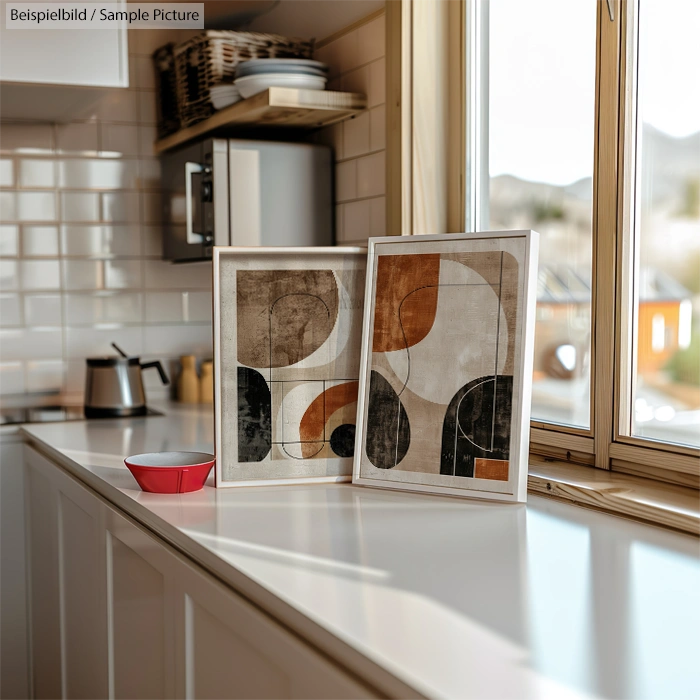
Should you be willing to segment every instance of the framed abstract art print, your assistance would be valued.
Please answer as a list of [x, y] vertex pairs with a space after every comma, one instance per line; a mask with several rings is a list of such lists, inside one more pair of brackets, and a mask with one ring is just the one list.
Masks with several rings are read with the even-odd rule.
[[380, 238], [369, 239], [357, 434], [353, 478], [357, 484], [512, 501], [525, 501], [535, 313], [538, 234], [529, 230], [500, 232]]
[[215, 247], [214, 251], [214, 307], [216, 486], [348, 481], [351, 477], [354, 449], [366, 260], [366, 249], [350, 247], [264, 248]]

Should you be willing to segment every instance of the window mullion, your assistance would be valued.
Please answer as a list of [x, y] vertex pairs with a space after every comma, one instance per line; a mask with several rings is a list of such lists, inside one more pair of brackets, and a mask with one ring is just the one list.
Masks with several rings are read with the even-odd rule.
[[620, 0], [613, 0], [615, 20], [611, 20], [605, 3], [598, 3], [598, 41], [596, 95], [596, 131], [593, 199], [593, 281], [591, 410], [593, 431], [595, 442], [595, 466], [605, 469], [610, 469], [610, 446], [613, 435], [613, 408], [615, 352], [616, 251], [618, 235], [618, 156], [620, 115], [619, 105], [621, 41]]

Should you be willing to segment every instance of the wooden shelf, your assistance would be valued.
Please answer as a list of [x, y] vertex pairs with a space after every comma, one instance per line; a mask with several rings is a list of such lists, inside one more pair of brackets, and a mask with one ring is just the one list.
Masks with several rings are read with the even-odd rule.
[[320, 90], [311, 90], [277, 87], [272, 88], [217, 112], [206, 120], [159, 140], [155, 144], [155, 152], [159, 154], [220, 129], [239, 126], [276, 127], [287, 127], [305, 129], [313, 129], [329, 125], [355, 116], [366, 108], [366, 98], [363, 94]]

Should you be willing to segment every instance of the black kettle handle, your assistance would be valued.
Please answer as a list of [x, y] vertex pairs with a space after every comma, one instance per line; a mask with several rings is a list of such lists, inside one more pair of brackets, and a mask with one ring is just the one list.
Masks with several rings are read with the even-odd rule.
[[156, 368], [158, 371], [163, 384], [167, 386], [170, 382], [162, 366], [160, 361], [149, 362], [140, 364], [141, 369]]

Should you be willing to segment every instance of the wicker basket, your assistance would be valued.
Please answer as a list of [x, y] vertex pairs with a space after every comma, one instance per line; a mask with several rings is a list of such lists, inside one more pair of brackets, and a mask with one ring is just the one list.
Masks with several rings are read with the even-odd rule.
[[179, 130], [180, 122], [177, 98], [177, 86], [174, 51], [175, 43], [170, 43], [155, 51], [152, 56], [155, 71], [157, 95], [157, 131], [159, 139]]
[[217, 84], [233, 82], [236, 67], [239, 62], [255, 58], [311, 58], [313, 53], [313, 42], [276, 35], [250, 32], [208, 30], [177, 46], [174, 51], [177, 86], [177, 97], [179, 116], [182, 126], [186, 127], [205, 119], [215, 111], [210, 98], [209, 89]]

